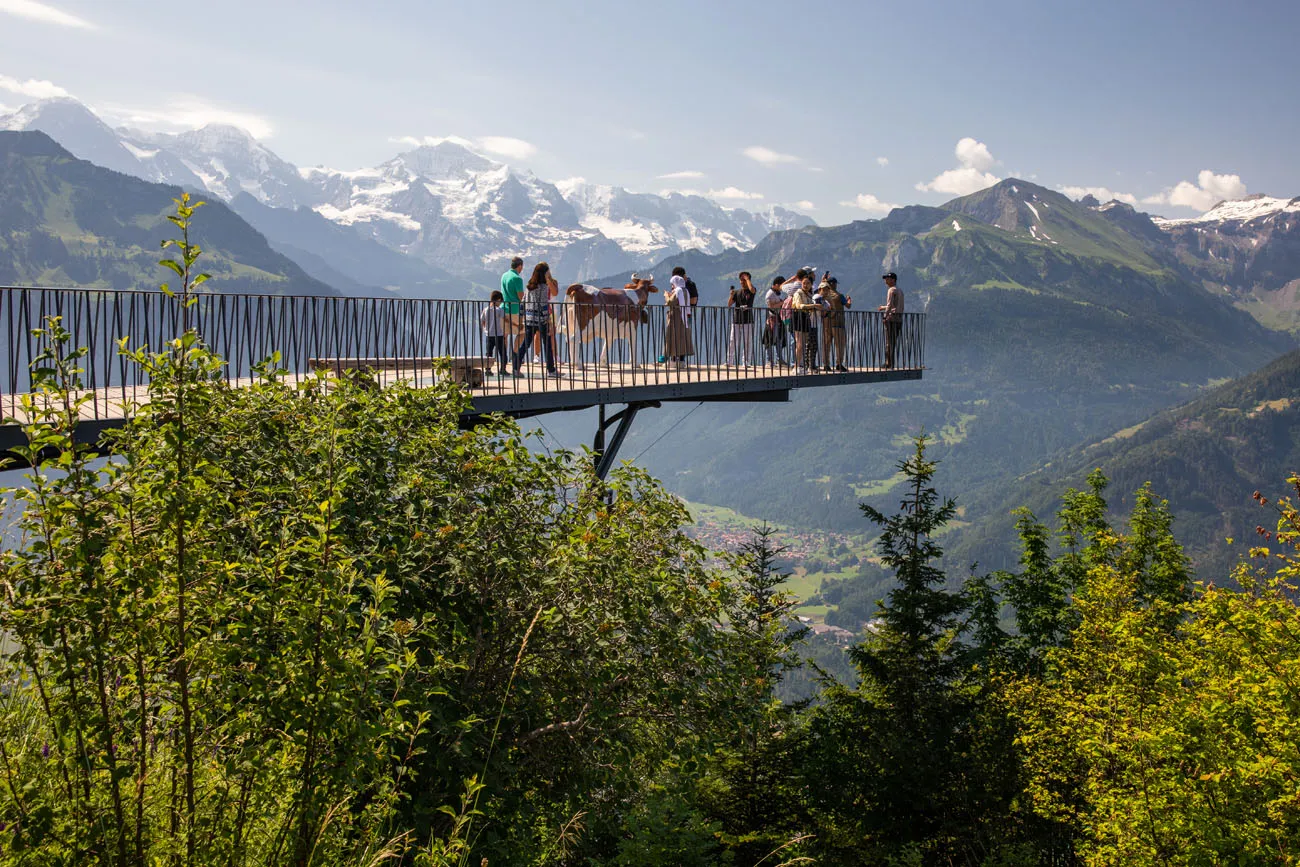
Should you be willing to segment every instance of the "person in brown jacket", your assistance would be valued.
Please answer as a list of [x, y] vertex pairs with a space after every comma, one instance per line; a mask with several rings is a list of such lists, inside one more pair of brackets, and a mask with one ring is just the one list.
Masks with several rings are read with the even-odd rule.
[[820, 307], [813, 299], [812, 274], [804, 273], [792, 297], [791, 331], [794, 333], [795, 343], [796, 374], [806, 374], [814, 372], [809, 369], [811, 352], [810, 337], [812, 315], [820, 312]]
[[891, 271], [881, 276], [887, 287], [886, 303], [877, 308], [883, 313], [885, 336], [885, 358], [884, 369], [893, 369], [895, 365], [895, 352], [901, 332], [904, 312], [904, 299], [902, 291], [897, 287], [897, 275]]
[[845, 310], [851, 307], [851, 298], [838, 292], [838, 282], [836, 276], [828, 276], [820, 291], [821, 296], [828, 306], [823, 316], [823, 362], [825, 371], [830, 373], [833, 348], [835, 361], [835, 372], [849, 372], [844, 363], [846, 347]]

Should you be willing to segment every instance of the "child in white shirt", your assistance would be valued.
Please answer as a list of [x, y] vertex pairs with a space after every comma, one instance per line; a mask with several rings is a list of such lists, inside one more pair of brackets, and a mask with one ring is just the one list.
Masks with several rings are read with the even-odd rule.
[[480, 315], [480, 326], [486, 338], [486, 354], [489, 360], [486, 369], [486, 375], [492, 375], [491, 365], [494, 355], [498, 361], [498, 371], [500, 375], [505, 375], [507, 362], [506, 353], [503, 304], [504, 298], [502, 292], [493, 290], [490, 297], [490, 303], [484, 307]]

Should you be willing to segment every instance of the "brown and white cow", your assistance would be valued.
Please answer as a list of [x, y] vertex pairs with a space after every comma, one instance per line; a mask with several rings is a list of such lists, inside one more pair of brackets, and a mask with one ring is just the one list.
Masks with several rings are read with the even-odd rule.
[[627, 340], [631, 364], [636, 365], [636, 338], [639, 327], [647, 322], [649, 317], [645, 310], [650, 294], [659, 291], [653, 284], [653, 275], [642, 277], [634, 273], [631, 280], [622, 290], [596, 287], [584, 284], [572, 284], [566, 290], [565, 311], [560, 323], [560, 331], [569, 336], [569, 363], [582, 370], [580, 345], [600, 338], [602, 342], [599, 364], [608, 365], [608, 349], [614, 340]]

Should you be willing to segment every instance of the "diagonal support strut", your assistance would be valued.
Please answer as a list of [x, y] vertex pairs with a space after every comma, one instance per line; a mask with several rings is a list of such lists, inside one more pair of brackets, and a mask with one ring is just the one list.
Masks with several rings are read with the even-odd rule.
[[[660, 407], [660, 401], [629, 402], [624, 409], [610, 416], [606, 416], [606, 404], [599, 405], [599, 421], [593, 444], [595, 463], [595, 471], [598, 478], [604, 480], [617, 459], [617, 455], [638, 412], [643, 409]], [[606, 432], [613, 425], [617, 425], [607, 443]]]

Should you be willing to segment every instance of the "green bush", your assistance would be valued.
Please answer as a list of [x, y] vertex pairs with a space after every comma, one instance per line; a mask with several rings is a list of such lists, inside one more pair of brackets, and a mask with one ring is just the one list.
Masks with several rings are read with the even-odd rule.
[[[367, 864], [393, 858], [424, 863], [565, 863], [582, 852], [615, 852], [624, 818], [638, 808], [647, 781], [682, 752], [707, 750], [752, 693], [752, 639], [724, 626], [745, 602], [727, 577], [707, 570], [705, 552], [679, 532], [689, 518], [680, 503], [635, 469], [620, 470], [603, 486], [583, 458], [532, 453], [514, 423], [501, 419], [461, 431], [466, 396], [454, 385], [377, 387], [365, 378], [286, 377], [272, 358], [248, 387], [230, 388], [198, 334], [189, 331], [157, 350], [123, 348], [151, 377], [149, 398], [110, 443], [111, 461], [75, 443], [78, 353], [55, 319], [40, 337], [47, 346], [27, 408], [31, 486], [12, 492], [22, 510], [22, 543], [0, 562], [6, 596], [0, 625], [13, 640], [0, 701], [0, 841], [9, 863]], [[202, 277], [190, 276], [199, 251], [187, 241], [192, 204], [180, 201], [176, 304], [187, 305]]]

